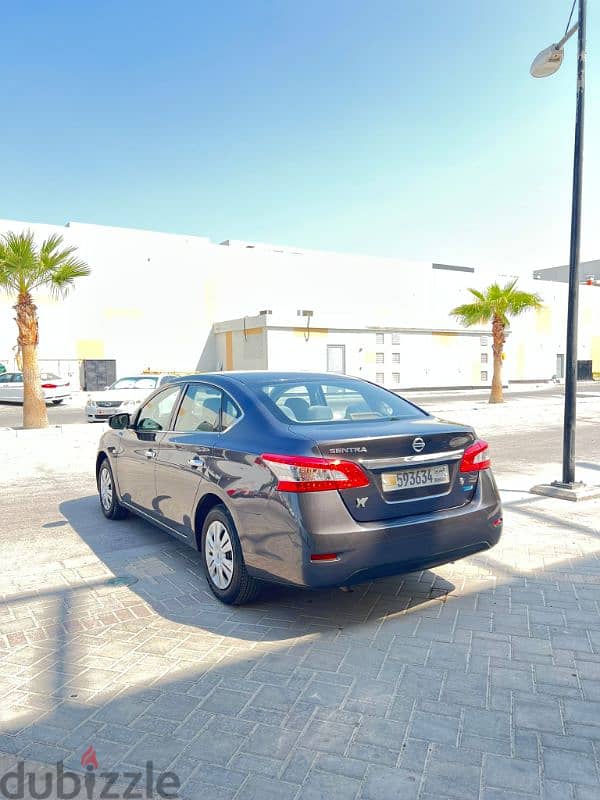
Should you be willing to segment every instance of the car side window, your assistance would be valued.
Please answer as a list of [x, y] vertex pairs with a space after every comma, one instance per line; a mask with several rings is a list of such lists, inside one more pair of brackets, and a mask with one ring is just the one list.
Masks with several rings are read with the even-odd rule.
[[221, 430], [224, 431], [233, 425], [241, 415], [241, 412], [237, 405], [226, 395], [223, 396], [222, 413], [222, 423]]
[[175, 432], [204, 432], [215, 433], [221, 430], [221, 414], [222, 392], [215, 388], [205, 384], [189, 384], [179, 410], [174, 427]]
[[12, 376], [12, 382], [16, 383], [20, 383], [23, 382], [23, 377], [22, 373], [13, 373]]
[[168, 430], [172, 412], [180, 390], [180, 386], [172, 386], [159, 393], [146, 403], [140, 410], [136, 427], [138, 430], [155, 431]]
[[11, 377], [12, 377], [10, 373], [6, 373], [8, 374], [0, 374], [0, 383], [8, 383], [11, 381]]

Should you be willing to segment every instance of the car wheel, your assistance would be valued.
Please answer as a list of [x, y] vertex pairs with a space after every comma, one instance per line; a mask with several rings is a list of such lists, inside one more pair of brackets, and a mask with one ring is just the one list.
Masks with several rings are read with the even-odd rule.
[[234, 523], [224, 506], [217, 506], [210, 511], [204, 522], [201, 537], [201, 551], [203, 565], [210, 588], [218, 599], [229, 605], [239, 605], [247, 603], [256, 598], [260, 590], [260, 583], [249, 575], [246, 569], [239, 539]]
[[127, 510], [118, 502], [112, 470], [108, 459], [104, 458], [100, 466], [98, 474], [98, 486], [101, 510], [105, 517], [112, 520], [122, 519], [127, 516]]
[[52, 405], [59, 405], [63, 403], [63, 399], [59, 399], [55, 400], [52, 400]]

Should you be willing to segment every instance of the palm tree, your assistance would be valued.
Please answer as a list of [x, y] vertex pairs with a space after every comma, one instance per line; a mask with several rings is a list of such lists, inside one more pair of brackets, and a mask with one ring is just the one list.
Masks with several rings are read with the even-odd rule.
[[492, 323], [493, 351], [493, 377], [489, 403], [503, 403], [502, 374], [503, 347], [506, 339], [505, 332], [509, 324], [509, 316], [518, 316], [530, 309], [536, 309], [542, 306], [540, 295], [516, 290], [517, 278], [502, 287], [497, 283], [493, 283], [483, 292], [470, 288], [469, 290], [475, 298], [475, 302], [464, 304], [453, 309], [450, 314], [457, 317], [465, 327], [482, 324]]
[[25, 428], [42, 428], [48, 426], [47, 410], [41, 383], [37, 354], [39, 335], [37, 308], [33, 301], [32, 293], [38, 288], [45, 287], [56, 297], [64, 296], [72, 286], [76, 278], [89, 275], [90, 269], [86, 263], [73, 256], [77, 248], [71, 246], [63, 247], [63, 236], [52, 235], [37, 248], [32, 231], [22, 233], [8, 232], [0, 237], [0, 289], [17, 297], [15, 308], [18, 331], [17, 348], [22, 360], [23, 381], [24, 385], [23, 424]]

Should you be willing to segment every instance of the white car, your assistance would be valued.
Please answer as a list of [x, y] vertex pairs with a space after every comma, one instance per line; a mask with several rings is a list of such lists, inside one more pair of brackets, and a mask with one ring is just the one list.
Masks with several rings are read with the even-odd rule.
[[168, 374], [142, 375], [143, 374], [121, 378], [104, 390], [89, 393], [85, 409], [88, 422], [103, 421], [118, 413], [126, 413], [133, 414], [148, 395], [158, 387], [173, 380], [175, 376]]
[[[69, 381], [68, 381], [53, 373], [47, 372], [41, 372], [42, 388], [46, 402], [56, 405], [62, 403], [64, 399], [69, 398], [71, 394]], [[0, 402], [8, 402], [23, 403], [24, 391], [23, 376], [21, 372], [5, 372], [0, 375]]]

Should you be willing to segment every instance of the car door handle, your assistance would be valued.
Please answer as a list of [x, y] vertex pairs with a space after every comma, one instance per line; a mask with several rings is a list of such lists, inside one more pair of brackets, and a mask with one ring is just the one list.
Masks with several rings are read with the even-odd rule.
[[199, 456], [194, 456], [188, 460], [188, 464], [191, 468], [196, 469], [201, 468], [205, 466], [205, 460]]
[[148, 459], [152, 459], [156, 457], [157, 453], [157, 451], [153, 449], [149, 449], [144, 452], [145, 457]]

